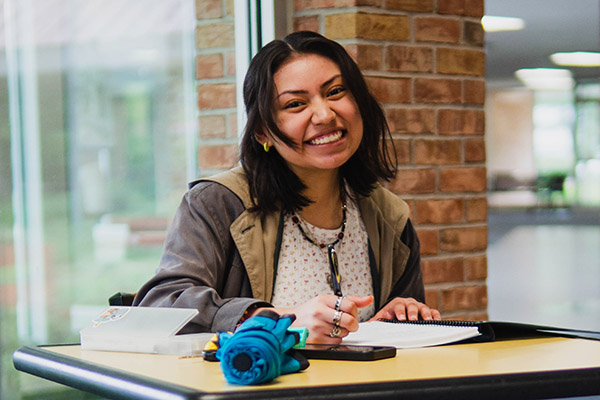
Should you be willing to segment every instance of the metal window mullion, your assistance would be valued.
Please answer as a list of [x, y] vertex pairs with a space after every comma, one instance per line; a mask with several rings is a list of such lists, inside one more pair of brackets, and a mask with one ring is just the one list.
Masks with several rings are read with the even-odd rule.
[[21, 339], [43, 343], [47, 342], [46, 305], [45, 252], [43, 228], [43, 211], [42, 203], [43, 193], [41, 171], [41, 156], [37, 77], [35, 71], [36, 62], [33, 12], [34, 8], [31, 0], [4, 0], [5, 19], [7, 74], [9, 93], [9, 113], [11, 124], [11, 168], [13, 176], [13, 203], [14, 217], [13, 232], [14, 238], [17, 298], [17, 324], [18, 334]]
[[243, 101], [243, 82], [251, 59], [263, 45], [274, 39], [274, 5], [273, 0], [235, 0], [235, 43], [236, 65], [236, 101], [237, 105], [238, 137], [241, 140], [246, 120], [246, 114]]

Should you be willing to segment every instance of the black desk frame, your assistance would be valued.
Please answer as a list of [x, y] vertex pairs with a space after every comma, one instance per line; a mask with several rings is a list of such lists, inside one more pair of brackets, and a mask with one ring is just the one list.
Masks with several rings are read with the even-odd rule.
[[288, 399], [293, 398], [330, 399], [378, 399], [391, 398], [414, 399], [482, 399], [535, 399], [600, 395], [600, 368], [592, 368], [558, 371], [495, 375], [427, 380], [416, 380], [339, 386], [326, 386], [271, 390], [235, 391], [231, 392], [203, 392], [130, 373], [116, 370], [46, 350], [42, 347], [25, 346], [17, 350], [13, 355], [13, 363], [17, 369], [54, 382], [112, 399], [171, 399], [176, 400], [209, 399]]

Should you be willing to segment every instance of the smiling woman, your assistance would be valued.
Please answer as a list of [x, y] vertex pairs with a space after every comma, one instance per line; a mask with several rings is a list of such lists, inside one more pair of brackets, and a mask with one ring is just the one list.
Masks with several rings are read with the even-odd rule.
[[259, 142], [272, 143], [279, 154], [287, 161], [288, 165], [302, 181], [310, 180], [312, 175], [321, 171], [328, 171], [333, 183], [337, 180], [337, 168], [345, 164], [356, 151], [362, 139], [363, 133], [362, 118], [351, 93], [347, 91], [339, 69], [335, 63], [328, 59], [317, 55], [299, 55], [286, 62], [274, 75], [275, 86], [278, 91], [274, 107], [278, 127], [293, 141], [293, 146], [289, 146], [268, 132], [257, 132], [256, 137]]
[[390, 179], [396, 170], [395, 157], [386, 144], [389, 132], [382, 109], [369, 91], [357, 65], [339, 44], [313, 32], [298, 32], [265, 45], [251, 61], [244, 83], [244, 100], [248, 116], [241, 148], [241, 167], [214, 177], [194, 182], [180, 205], [165, 244], [165, 251], [158, 273], [139, 290], [134, 304], [145, 306], [166, 306], [196, 308], [201, 311], [186, 328], [195, 331], [233, 331], [239, 323], [266, 307], [282, 315], [295, 314], [294, 325], [309, 328], [308, 342], [340, 343], [342, 338], [358, 328], [358, 322], [374, 318], [417, 319], [440, 319], [439, 312], [425, 305], [418, 239], [410, 221], [407, 203], [381, 186], [381, 182]]
[[[358, 195], [368, 195], [378, 181], [392, 179], [396, 168], [395, 152], [386, 145], [386, 139], [390, 139], [388, 126], [382, 109], [368, 89], [361, 71], [342, 46], [317, 34], [306, 32], [290, 34], [286, 39], [274, 41], [265, 46], [255, 57], [250, 65], [244, 84], [244, 100], [248, 114], [248, 119], [242, 140], [241, 159], [248, 178], [251, 197], [258, 199], [254, 204], [255, 210], [263, 212], [276, 210], [282, 201], [284, 209], [295, 209], [307, 206], [310, 202], [301, 193], [304, 183], [289, 169], [287, 160], [276, 154], [267, 157], [259, 144], [269, 139], [278, 141], [290, 147], [298, 146], [290, 132], [286, 132], [280, 124], [288, 121], [287, 114], [297, 110], [303, 116], [311, 112], [311, 124], [314, 124], [312, 136], [303, 137], [301, 141], [319, 139], [314, 134], [320, 130], [330, 133], [338, 130], [343, 120], [350, 121], [360, 117], [362, 124], [353, 122], [352, 126], [362, 130], [359, 146], [348, 160], [339, 168], [340, 176]], [[337, 115], [338, 102], [344, 106], [344, 114]], [[296, 130], [309, 128], [286, 125], [286, 129]], [[348, 106], [353, 112], [361, 115], [349, 116]], [[308, 91], [312, 81], [312, 99]], [[329, 68], [328, 73], [322, 71], [323, 66]], [[269, 174], [259, 173], [265, 170], [271, 170]], [[293, 98], [301, 94], [303, 98]], [[325, 114], [325, 124], [321, 120]]]

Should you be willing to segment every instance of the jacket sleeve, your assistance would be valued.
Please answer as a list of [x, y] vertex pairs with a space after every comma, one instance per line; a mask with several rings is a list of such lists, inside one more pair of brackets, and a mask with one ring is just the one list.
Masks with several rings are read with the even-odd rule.
[[136, 294], [134, 305], [160, 307], [196, 308], [200, 313], [185, 327], [184, 332], [207, 332], [232, 331], [247, 309], [252, 306], [270, 306], [269, 304], [253, 299], [247, 274], [229, 231], [230, 224], [245, 210], [241, 200], [227, 188], [215, 182], [201, 182], [186, 193], [172, 221], [165, 241], [163, 255], [157, 272]]
[[418, 237], [409, 218], [401, 235], [401, 241], [411, 250], [408, 258], [405, 269], [400, 279], [394, 285], [389, 298], [386, 303], [397, 297], [411, 297], [420, 302], [425, 302], [425, 297], [423, 279], [420, 260], [420, 243]]

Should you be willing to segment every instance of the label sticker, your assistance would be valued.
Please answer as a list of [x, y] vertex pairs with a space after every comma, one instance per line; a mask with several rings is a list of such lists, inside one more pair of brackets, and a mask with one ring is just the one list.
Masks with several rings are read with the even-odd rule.
[[92, 321], [94, 325], [92, 326], [96, 327], [104, 323], [110, 322], [118, 320], [122, 318], [129, 312], [130, 308], [120, 308], [117, 307], [113, 308], [109, 308], [99, 316]]

